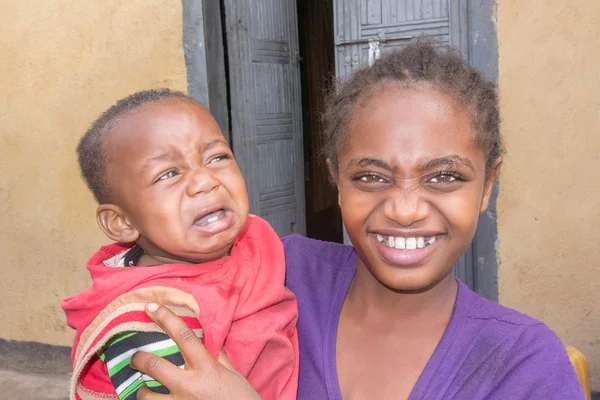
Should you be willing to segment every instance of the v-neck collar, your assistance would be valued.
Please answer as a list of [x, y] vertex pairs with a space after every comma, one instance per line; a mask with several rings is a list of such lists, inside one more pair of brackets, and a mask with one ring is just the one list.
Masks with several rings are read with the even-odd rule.
[[[348, 263], [340, 271], [340, 276], [339, 284], [335, 287], [335, 291], [329, 311], [329, 317], [326, 329], [327, 334], [324, 345], [324, 363], [325, 379], [329, 400], [342, 400], [337, 370], [336, 359], [336, 347], [337, 335], [342, 308], [353, 278], [356, 273], [356, 252], [351, 256], [348, 261], [354, 268], [348, 268]], [[448, 325], [441, 339], [409, 395], [408, 400], [417, 400], [426, 399], [427, 391], [432, 387], [431, 382], [434, 378], [439, 367], [451, 348], [457, 328], [462, 320], [464, 297], [469, 290], [464, 283], [456, 279], [458, 287], [454, 308]]]

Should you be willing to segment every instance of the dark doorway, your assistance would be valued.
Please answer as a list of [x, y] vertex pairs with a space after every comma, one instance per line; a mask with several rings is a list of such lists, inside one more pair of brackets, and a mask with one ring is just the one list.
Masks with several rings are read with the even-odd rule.
[[322, 135], [324, 126], [322, 120], [327, 92], [331, 90], [335, 78], [334, 29], [333, 0], [298, 0], [298, 19], [303, 116], [305, 176], [305, 192], [306, 202], [307, 236], [316, 239], [342, 243], [343, 237], [341, 214], [337, 201], [337, 191], [329, 179], [329, 174], [320, 154], [323, 142]]

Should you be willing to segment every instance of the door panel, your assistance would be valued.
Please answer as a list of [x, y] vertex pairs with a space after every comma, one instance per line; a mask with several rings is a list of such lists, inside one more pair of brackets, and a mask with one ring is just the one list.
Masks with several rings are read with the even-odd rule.
[[296, 233], [305, 234], [304, 188], [300, 82], [296, 4], [294, 0], [225, 0], [226, 27], [231, 95], [232, 142], [234, 152], [248, 186], [251, 212], [261, 216], [270, 222], [280, 236]]
[[422, 35], [434, 37], [444, 43], [449, 43], [457, 47], [468, 58], [467, 1], [461, 0], [335, 0], [336, 73], [338, 77], [346, 77], [355, 69], [369, 64], [369, 45], [376, 41], [381, 54], [404, 45]]

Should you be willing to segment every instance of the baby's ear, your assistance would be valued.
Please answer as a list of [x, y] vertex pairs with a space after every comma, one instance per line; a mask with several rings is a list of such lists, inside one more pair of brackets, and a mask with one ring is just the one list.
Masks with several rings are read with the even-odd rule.
[[116, 242], [135, 242], [140, 236], [139, 232], [130, 222], [121, 208], [113, 204], [101, 204], [98, 208], [96, 214], [98, 224], [101, 229], [107, 236], [107, 237]]
[[490, 174], [486, 179], [484, 186], [484, 190], [481, 207], [480, 208], [480, 213], [487, 211], [489, 204], [489, 200], [490, 200], [494, 185], [497, 180], [499, 176], [503, 160], [502, 156], [499, 156], [495, 162], [495, 163]]

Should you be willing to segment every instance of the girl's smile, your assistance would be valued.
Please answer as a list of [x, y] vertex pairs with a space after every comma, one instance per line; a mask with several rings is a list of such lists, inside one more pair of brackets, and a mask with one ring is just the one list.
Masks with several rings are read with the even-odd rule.
[[380, 254], [389, 264], [400, 267], [415, 267], [423, 263], [432, 252], [436, 243], [439, 247], [439, 241], [445, 238], [443, 234], [422, 233], [422, 236], [418, 236], [418, 232], [410, 232], [403, 236], [383, 235], [380, 234], [370, 235], [370, 240], [374, 237], [377, 242], [376, 247]]

